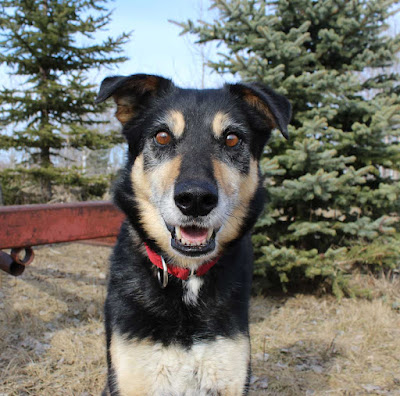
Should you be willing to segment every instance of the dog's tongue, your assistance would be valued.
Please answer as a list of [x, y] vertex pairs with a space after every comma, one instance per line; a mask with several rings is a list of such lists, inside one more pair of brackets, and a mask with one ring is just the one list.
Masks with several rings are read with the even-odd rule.
[[181, 227], [181, 234], [184, 239], [192, 243], [201, 242], [205, 241], [207, 238], [208, 233], [208, 229], [206, 228], [190, 227]]

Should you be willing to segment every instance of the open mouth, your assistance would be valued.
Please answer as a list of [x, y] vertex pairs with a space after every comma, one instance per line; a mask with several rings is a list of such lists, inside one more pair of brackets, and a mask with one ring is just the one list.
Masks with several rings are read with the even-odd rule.
[[168, 226], [172, 237], [171, 242], [171, 246], [183, 254], [191, 256], [198, 256], [206, 254], [214, 250], [215, 248], [215, 232], [213, 228], [204, 228], [193, 226], [176, 226], [174, 227]]

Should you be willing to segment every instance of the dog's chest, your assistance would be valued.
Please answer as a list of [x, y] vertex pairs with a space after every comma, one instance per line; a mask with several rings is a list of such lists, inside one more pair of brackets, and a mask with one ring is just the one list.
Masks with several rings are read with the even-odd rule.
[[164, 346], [160, 343], [155, 343], [147, 339], [143, 340], [126, 340], [122, 337], [113, 333], [110, 350], [115, 374], [115, 380], [121, 396], [147, 395], [152, 396], [204, 396], [208, 395], [237, 396], [242, 395], [244, 390], [249, 362], [250, 347], [248, 337], [243, 334], [234, 338], [217, 337], [214, 341], [204, 341], [195, 343], [191, 348], [186, 349], [179, 345]]
[[203, 280], [199, 277], [195, 276], [190, 276], [188, 280], [183, 283], [183, 295], [182, 299], [186, 305], [196, 305], [198, 302], [198, 298], [200, 290], [203, 284]]

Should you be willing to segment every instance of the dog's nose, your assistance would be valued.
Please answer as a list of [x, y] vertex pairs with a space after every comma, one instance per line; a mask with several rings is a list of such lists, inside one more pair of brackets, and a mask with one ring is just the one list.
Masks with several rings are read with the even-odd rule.
[[211, 212], [218, 204], [218, 192], [215, 186], [207, 182], [190, 181], [188, 182], [180, 182], [175, 185], [174, 198], [176, 205], [184, 215], [197, 217], [198, 216], [205, 216]]

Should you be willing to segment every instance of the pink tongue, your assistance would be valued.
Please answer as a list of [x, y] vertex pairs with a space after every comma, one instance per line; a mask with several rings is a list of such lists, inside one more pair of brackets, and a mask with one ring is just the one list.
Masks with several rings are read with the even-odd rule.
[[190, 242], [201, 242], [207, 239], [208, 230], [206, 228], [188, 227], [182, 227], [181, 230], [181, 236]]

